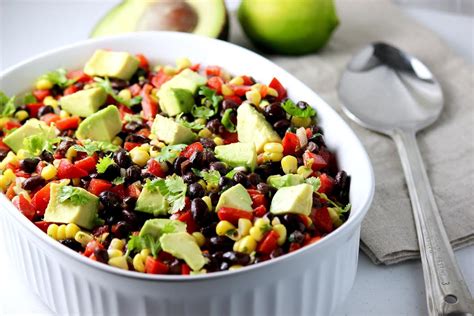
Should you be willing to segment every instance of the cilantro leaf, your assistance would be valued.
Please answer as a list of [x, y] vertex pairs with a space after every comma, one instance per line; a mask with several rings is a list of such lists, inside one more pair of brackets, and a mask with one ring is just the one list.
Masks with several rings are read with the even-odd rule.
[[316, 111], [311, 107], [309, 105], [304, 109], [302, 109], [295, 104], [294, 102], [289, 99], [288, 99], [282, 103], [282, 107], [289, 115], [297, 117], [305, 118], [312, 117], [316, 115]]
[[7, 117], [12, 115], [16, 110], [15, 100], [16, 96], [12, 96], [10, 99], [4, 92], [0, 91], [0, 117], [4, 116]]
[[208, 184], [215, 185], [217, 186], [219, 182], [220, 177], [220, 173], [216, 170], [205, 171], [201, 171], [197, 169], [193, 168], [192, 171], [198, 176], [204, 179]]
[[87, 192], [82, 189], [76, 187], [70, 186], [62, 186], [59, 188], [58, 199], [59, 203], [63, 203], [67, 201], [76, 206], [87, 204], [91, 199]]
[[180, 113], [176, 118], [176, 122], [185, 127], [195, 130], [199, 130], [204, 128], [205, 126], [205, 125], [195, 122], [189, 122], [182, 118], [183, 113]]
[[204, 96], [204, 99], [202, 100], [203, 104], [208, 104], [212, 105], [213, 108], [215, 113], [217, 113], [219, 104], [223, 99], [223, 97], [218, 95], [216, 91], [209, 88], [205, 86], [201, 86], [199, 91], [198, 92], [199, 95]]
[[200, 106], [194, 105], [191, 110], [191, 113], [194, 117], [199, 118], [203, 118], [208, 119], [213, 116], [215, 115], [215, 111], [212, 109], [205, 106]]
[[148, 190], [152, 192], [159, 191], [161, 195], [163, 195], [171, 206], [169, 213], [174, 213], [178, 211], [183, 209], [185, 205], [185, 197], [187, 186], [181, 177], [174, 174], [175, 175], [170, 176], [165, 179], [158, 178], [150, 181], [149, 180], [145, 183], [144, 187]]
[[227, 130], [228, 131], [232, 133], [236, 132], [236, 128], [235, 124], [231, 121], [231, 117], [230, 116], [233, 111], [233, 109], [226, 109], [222, 118], [221, 121], [222, 124]]
[[239, 170], [234, 169], [230, 171], [225, 175], [225, 177], [230, 178], [232, 179], [234, 176], [238, 171]]
[[73, 79], [68, 79], [66, 75], [67, 71], [63, 68], [61, 68], [47, 73], [41, 76], [40, 79], [46, 79], [52, 83], [59, 86], [61, 88], [65, 88], [75, 83], [77, 81]]
[[139, 252], [144, 249], [148, 249], [150, 250], [152, 255], [156, 258], [161, 249], [161, 245], [159, 241], [159, 240], [148, 234], [147, 235], [139, 236], [131, 236], [127, 244], [127, 251], [126, 255], [128, 256], [132, 251], [137, 252]]
[[107, 169], [110, 166], [116, 163], [114, 161], [111, 157], [112, 156], [106, 156], [104, 157], [99, 159], [98, 164], [97, 162], [96, 168], [98, 173], [104, 173]]
[[26, 93], [28, 94], [24, 95], [23, 100], [23, 104], [28, 104], [37, 103], [37, 100], [35, 96], [31, 93]]
[[307, 183], [313, 186], [313, 191], [316, 192], [319, 190], [321, 183], [320, 178], [318, 177], [311, 177], [306, 179], [306, 183]]
[[179, 154], [187, 145], [185, 144], [178, 144], [176, 145], [170, 145], [163, 147], [156, 158], [158, 162], [164, 162], [166, 161], [171, 162], [176, 158], [177, 158]]
[[128, 123], [133, 122], [142, 123], [143, 121], [143, 120], [140, 114], [134, 114], [126, 113], [124, 117], [124, 120]]
[[111, 85], [110, 81], [106, 76], [104, 80], [103, 78], [95, 77], [94, 80], [97, 84], [98, 86], [103, 88], [106, 92], [108, 94], [113, 98], [119, 103], [124, 105], [130, 108], [131, 107], [135, 105], [140, 104], [142, 100], [142, 96], [137, 96], [132, 98], [129, 100], [127, 100], [119, 96], [114, 90]]
[[30, 153], [35, 156], [40, 155], [44, 151], [53, 152], [53, 145], [58, 143], [62, 140], [57, 137], [51, 138], [51, 134], [43, 130], [42, 133], [32, 135], [27, 137], [23, 139], [23, 144], [25, 149]]
[[115, 178], [112, 182], [112, 184], [117, 185], [123, 184], [125, 181], [124, 177], [119, 177]]
[[170, 221], [164, 225], [163, 229], [161, 230], [162, 234], [172, 233], [176, 232], [176, 221], [174, 220], [172, 220]]
[[90, 156], [97, 152], [101, 151], [106, 152], [110, 151], [113, 152], [117, 151], [120, 147], [109, 142], [103, 141], [84, 140], [83, 142], [84, 146], [78, 145], [74, 145], [74, 149], [77, 151], [86, 152], [88, 156]]

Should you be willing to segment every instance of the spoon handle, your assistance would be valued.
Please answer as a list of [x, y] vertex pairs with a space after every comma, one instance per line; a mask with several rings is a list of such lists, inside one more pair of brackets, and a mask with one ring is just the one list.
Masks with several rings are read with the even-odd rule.
[[429, 315], [474, 315], [474, 302], [467, 286], [463, 279], [462, 274], [457, 264], [437, 207], [421, 155], [418, 148], [414, 131], [407, 131], [397, 130], [391, 135], [397, 146], [404, 171], [408, 188], [415, 220], [424, 277]]

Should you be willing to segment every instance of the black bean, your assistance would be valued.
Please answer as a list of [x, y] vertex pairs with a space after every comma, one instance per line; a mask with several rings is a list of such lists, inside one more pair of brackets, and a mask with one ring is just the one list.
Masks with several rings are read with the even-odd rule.
[[224, 191], [233, 186], [236, 184], [234, 180], [224, 176], [222, 176], [219, 180], [219, 184], [218, 182], [219, 188], [220, 190]]
[[290, 125], [290, 121], [286, 119], [283, 119], [278, 121], [273, 124], [274, 129], [276, 130], [279, 135], [279, 136], [283, 137], [285, 134]]
[[304, 234], [297, 230], [290, 234], [288, 238], [289, 242], [301, 244], [304, 240]]
[[283, 248], [279, 247], [275, 249], [270, 253], [270, 258], [272, 258], [272, 259], [280, 256], [284, 254]]
[[53, 162], [54, 160], [54, 158], [52, 154], [48, 151], [44, 150], [40, 155], [39, 158], [44, 161], [49, 162]]
[[117, 238], [123, 238], [128, 236], [130, 232], [130, 225], [129, 225], [124, 221], [119, 221], [118, 223], [112, 226], [111, 231]]
[[216, 231], [215, 230], [217, 223], [212, 223], [212, 224], [205, 226], [200, 229], [201, 233], [206, 237], [211, 237], [216, 235]]
[[105, 223], [109, 225], [116, 224], [114, 223], [118, 222], [119, 218], [117, 214], [107, 214], [105, 217]]
[[226, 251], [221, 257], [229, 263], [232, 264], [247, 265], [250, 261], [250, 256], [244, 253], [242, 253], [231, 251]]
[[143, 126], [141, 123], [134, 121], [132, 121], [128, 123], [124, 126], [125, 131], [130, 132], [136, 132], [144, 127]]
[[313, 193], [312, 202], [313, 200], [312, 204], [312, 208], [317, 208], [315, 209], [323, 207], [322, 202], [321, 204], [320, 197], [315, 193]]
[[1, 161], [7, 156], [8, 152], [8, 151], [0, 149], [0, 161]]
[[255, 186], [261, 182], [261, 177], [256, 173], [250, 173], [247, 177], [247, 179], [250, 184]]
[[180, 275], [181, 273], [181, 264], [178, 259], [174, 259], [170, 264], [169, 262], [169, 266], [168, 273], [177, 275], [176, 274]]
[[212, 139], [208, 138], [200, 138], [199, 141], [203, 146], [205, 148], [209, 148], [207, 149], [213, 150], [216, 146], [215, 142]]
[[202, 164], [204, 165], [208, 165], [213, 162], [217, 160], [213, 152], [209, 150], [207, 150], [203, 152]]
[[220, 121], [221, 120], [216, 118], [209, 121], [206, 125], [206, 126], [212, 133], [217, 134], [221, 134], [225, 132], [226, 130], [225, 128]]
[[125, 88], [129, 85], [128, 82], [122, 79], [113, 78], [109, 78], [110, 82], [112, 88], [117, 90], [121, 90]]
[[190, 198], [194, 199], [203, 197], [205, 194], [204, 188], [198, 183], [192, 183], [189, 187], [187, 192]]
[[219, 193], [215, 192], [211, 192], [209, 195], [209, 196], [211, 200], [212, 205], [217, 205], [219, 198]]
[[335, 193], [341, 203], [346, 204], [349, 202], [349, 194], [351, 178], [345, 171], [341, 170], [336, 174], [334, 183]]
[[201, 151], [195, 151], [191, 156], [189, 159], [189, 160], [194, 168], [199, 168], [202, 166], [203, 154]]
[[141, 176], [141, 168], [136, 165], [132, 165], [126, 169], [125, 179], [128, 183], [132, 183], [138, 180], [140, 180]]
[[127, 150], [121, 149], [114, 153], [114, 160], [120, 168], [127, 168], [131, 165], [132, 161], [130, 157], [130, 154], [126, 151]]
[[281, 102], [275, 102], [265, 107], [264, 112], [267, 119], [270, 123], [274, 123], [278, 121], [286, 118], [286, 113], [281, 106]]
[[103, 180], [104, 179], [111, 181], [120, 176], [120, 168], [116, 163], [109, 165], [105, 171], [106, 172], [101, 173], [100, 176]]
[[280, 220], [285, 227], [286, 227], [288, 232], [291, 233], [295, 231], [299, 231], [302, 232], [305, 230], [305, 226], [300, 220], [297, 214], [286, 214]]
[[63, 239], [65, 240], [61, 240], [60, 243], [69, 248], [75, 251], [81, 251], [83, 248], [81, 244], [75, 240], [73, 239]]
[[141, 135], [137, 134], [130, 134], [125, 138], [125, 142], [129, 142], [138, 143], [142, 144], [147, 142], [148, 140], [149, 139]]
[[245, 173], [240, 171], [234, 174], [233, 179], [236, 183], [239, 183], [243, 185], [244, 187], [247, 186], [247, 177]]
[[94, 255], [97, 260], [98, 261], [103, 263], [107, 263], [109, 259], [108, 253], [105, 249], [97, 247], [94, 251]]
[[206, 222], [207, 216], [209, 210], [207, 204], [200, 198], [194, 198], [191, 202], [191, 213], [194, 220], [198, 225], [202, 226]]
[[40, 160], [39, 158], [26, 158], [20, 161], [20, 168], [24, 171], [28, 173], [33, 173], [35, 170]]
[[210, 170], [214, 170], [218, 171], [221, 175], [225, 175], [227, 172], [227, 166], [223, 163], [218, 161], [216, 162], [212, 162], [210, 165]]
[[22, 185], [23, 189], [28, 190], [33, 190], [43, 185], [44, 185], [45, 181], [41, 176], [37, 175], [26, 179], [23, 183]]
[[257, 188], [262, 194], [267, 195], [269, 193], [270, 189], [269, 190], [269, 185], [265, 184], [267, 183], [262, 182], [257, 184]]
[[181, 175], [182, 175], [181, 165], [184, 161], [188, 160], [184, 157], [180, 156], [181, 157], [176, 158], [173, 165], [174, 171], [176, 174]]
[[219, 270], [222, 271], [228, 270], [230, 266], [227, 262], [222, 262], [220, 265]]
[[180, 166], [181, 172], [181, 174], [185, 174], [191, 171], [191, 169], [193, 166], [192, 162], [189, 160], [187, 159], [183, 161]]
[[38, 117], [40, 117], [47, 114], [52, 113], [54, 113], [54, 110], [52, 106], [46, 105], [47, 106], [43, 106], [39, 108], [38, 113]]
[[119, 209], [121, 205], [121, 201], [119, 196], [115, 193], [111, 191], [103, 191], [103, 192], [99, 194], [99, 200], [102, 204], [106, 210], [114, 210]]
[[75, 144], [75, 143], [72, 139], [66, 138], [60, 142], [56, 150], [56, 153], [60, 155], [63, 158], [69, 148]]
[[222, 103], [222, 107], [224, 111], [228, 109], [236, 109], [238, 106], [238, 104], [234, 101], [230, 99], [225, 99]]
[[191, 184], [200, 180], [199, 179], [193, 172], [189, 172], [182, 176], [184, 182], [188, 184]]
[[121, 220], [125, 222], [130, 225], [130, 226], [135, 227], [137, 223], [137, 216], [135, 213], [128, 210], [122, 210], [121, 216]]
[[222, 250], [231, 249], [233, 244], [233, 241], [230, 239], [224, 236], [214, 236], [209, 239], [209, 242], [212, 248], [213, 249], [218, 250]]
[[96, 227], [95, 227], [92, 232], [93, 235], [97, 237], [98, 237], [106, 233], [109, 233], [110, 231], [109, 225], [104, 225]]

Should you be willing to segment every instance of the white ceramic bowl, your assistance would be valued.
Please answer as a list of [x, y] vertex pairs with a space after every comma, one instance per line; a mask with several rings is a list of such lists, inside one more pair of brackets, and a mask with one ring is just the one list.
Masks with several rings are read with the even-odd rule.
[[36, 78], [47, 71], [62, 67], [70, 69], [81, 68], [95, 50], [101, 48], [145, 54], [152, 62], [173, 63], [176, 58], [185, 56], [204, 65], [220, 65], [234, 74], [250, 74], [259, 81], [267, 83], [274, 77], [278, 78], [287, 89], [291, 98], [306, 101], [317, 109], [321, 125], [325, 132], [327, 145], [336, 152], [340, 166], [352, 176], [350, 199], [353, 206], [350, 217], [344, 225], [320, 241], [290, 254], [236, 271], [193, 276], [150, 275], [121, 270], [86, 258], [54, 241], [28, 221], [9, 201], [4, 195], [0, 193], [0, 231], [3, 235], [12, 265], [19, 266], [29, 285], [53, 311], [61, 315], [71, 314], [90, 315], [138, 315], [142, 314], [173, 315], [329, 315], [343, 302], [353, 284], [357, 268], [361, 222], [370, 205], [374, 190], [374, 181], [372, 167], [363, 146], [349, 127], [324, 101], [309, 88], [282, 69], [266, 59], [250, 51], [226, 42], [182, 33], [164, 32], [149, 32], [132, 34], [86, 41], [49, 52], [10, 68], [0, 76], [0, 89], [11, 95], [26, 91]]

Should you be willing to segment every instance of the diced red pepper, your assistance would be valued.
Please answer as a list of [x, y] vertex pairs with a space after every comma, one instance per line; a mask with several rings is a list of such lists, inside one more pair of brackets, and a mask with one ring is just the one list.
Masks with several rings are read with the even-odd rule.
[[137, 133], [136, 131], [136, 134], [146, 137], [147, 139], [151, 133], [150, 129], [146, 128], [142, 128], [144, 129], [140, 129]]
[[198, 63], [199, 64], [195, 64], [189, 67], [189, 69], [195, 72], [197, 72], [200, 68], [200, 64]]
[[0, 150], [9, 151], [10, 149], [8, 145], [7, 145], [3, 142], [3, 138], [0, 138]]
[[266, 85], [262, 85], [259, 92], [260, 92], [261, 97], [264, 98], [265, 98], [268, 92], [268, 87]]
[[152, 85], [156, 88], [159, 89], [164, 83], [172, 78], [172, 76], [165, 74], [163, 70], [159, 70], [151, 79], [151, 81]]
[[305, 241], [304, 246], [314, 243], [322, 239], [322, 237], [320, 236], [317, 236], [309, 238], [309, 240]]
[[159, 162], [158, 162], [154, 159], [150, 159], [147, 164], [147, 171], [155, 176], [162, 178], [166, 177], [166, 173], [163, 169]]
[[149, 68], [149, 63], [147, 58], [142, 54], [135, 54], [136, 57], [139, 61], [139, 67], [144, 68], [142, 69], [148, 70]]
[[258, 247], [258, 250], [260, 253], [267, 254], [267, 255], [277, 248], [279, 235], [276, 231], [272, 230], [267, 234], [261, 242]]
[[226, 96], [225, 95], [224, 100], [230, 100], [234, 102], [239, 105], [242, 103], [242, 99], [238, 96], [234, 95], [229, 95], [231, 96]]
[[249, 91], [251, 88], [251, 86], [243, 85], [233, 85], [231, 87], [235, 94], [236, 95], [240, 97], [240, 96], [244, 96], [248, 90]]
[[36, 101], [42, 102], [47, 95], [48, 97], [51, 93], [50, 90], [35, 90], [32, 92], [33, 96], [38, 100]]
[[128, 186], [127, 189], [128, 196], [135, 198], [138, 198], [140, 194], [141, 191], [140, 190], [135, 184], [132, 184]]
[[24, 171], [20, 169], [15, 170], [14, 172], [16, 176], [16, 177], [20, 177], [27, 178], [31, 177], [31, 174]]
[[186, 211], [180, 215], [179, 216], [177, 219], [182, 222], [186, 223], [187, 227], [186, 225], [187, 232], [191, 234], [191, 233], [195, 232], [198, 228], [196, 224], [193, 219], [192, 215], [190, 211]]
[[29, 103], [31, 104], [27, 104], [26, 106], [28, 110], [30, 117], [37, 117], [39, 109], [43, 106], [43, 103]]
[[189, 266], [185, 263], [184, 262], [181, 266], [181, 274], [184, 275], [189, 275], [191, 270]]
[[221, 67], [217, 66], [208, 66], [207, 68], [206, 66], [205, 72], [207, 76], [220, 76], [221, 74]]
[[149, 274], [165, 274], [169, 271], [167, 270], [169, 269], [167, 265], [152, 257], [153, 256], [149, 256], [146, 258], [145, 265], [145, 272]]
[[267, 210], [265, 206], [263, 205], [261, 205], [255, 208], [254, 209], [254, 215], [257, 217], [263, 217], [267, 212]]
[[334, 186], [334, 179], [325, 173], [322, 173], [319, 177], [321, 185], [317, 192], [321, 193], [330, 194]]
[[214, 90], [219, 94], [221, 93], [221, 89], [224, 82], [222, 78], [217, 76], [215, 76], [210, 78], [209, 78], [207, 83], [208, 87]]
[[287, 97], [287, 91], [279, 81], [278, 79], [274, 78], [273, 78], [268, 86], [271, 88], [275, 89], [278, 93], [277, 101], [280, 101]]
[[36, 221], [38, 222], [34, 222], [35, 225], [44, 232], [47, 233], [47, 230], [50, 224], [50, 223], [43, 221]]
[[87, 171], [86, 171], [75, 166], [70, 162], [66, 159], [61, 159], [61, 161], [58, 168], [57, 177], [60, 179], [67, 179], [80, 178], [84, 177], [88, 175]]
[[112, 187], [112, 183], [106, 180], [94, 178], [95, 179], [91, 179], [91, 180], [88, 187], [88, 191], [93, 194], [97, 196], [101, 193], [108, 190]]
[[250, 196], [252, 200], [252, 208], [255, 208], [261, 206], [266, 206], [267, 202], [265, 197], [263, 194], [259, 193], [257, 194], [251, 194]]
[[301, 214], [298, 215], [300, 220], [305, 226], [307, 229], [311, 224], [311, 218], [305, 215]]
[[59, 130], [63, 131], [64, 130], [76, 129], [77, 128], [79, 124], [79, 120], [80, 120], [78, 116], [72, 116], [72, 117], [61, 119], [57, 121], [56, 122], [56, 126]]
[[12, 129], [21, 127], [21, 124], [18, 122], [13, 120], [9, 120], [9, 121], [5, 123], [4, 128], [7, 130], [12, 130]]
[[86, 74], [81, 70], [72, 70], [74, 71], [69, 71], [66, 76], [67, 76], [68, 79], [76, 80], [74, 81], [79, 82], [85, 83], [89, 82], [93, 79], [91, 77]]
[[48, 113], [40, 117], [40, 120], [44, 122], [48, 125], [51, 125], [53, 123], [58, 122], [56, 121], [60, 120], [60, 116], [54, 113]]
[[225, 145], [238, 142], [238, 134], [236, 133], [231, 133], [226, 130], [221, 136], [222, 136]]
[[298, 138], [296, 134], [288, 132], [287, 132], [282, 140], [283, 152], [284, 155], [294, 155], [297, 150], [300, 146], [300, 143]]
[[14, 189], [16, 185], [15, 181], [14, 183], [13, 181], [8, 188], [5, 194], [8, 199], [11, 200], [16, 196], [16, 193]]
[[124, 145], [124, 149], [128, 151], [131, 151], [133, 148], [141, 146], [141, 144], [139, 143], [129, 142], [125, 142]]
[[21, 195], [16, 196], [12, 201], [15, 207], [19, 209], [21, 213], [31, 221], [34, 218], [35, 214], [35, 210], [33, 206], [31, 204], [24, 196], [25, 195], [19, 194]]
[[152, 99], [151, 95], [150, 95], [153, 88], [153, 86], [149, 84], [145, 84], [140, 94], [142, 98], [142, 100], [141, 105], [142, 103], [143, 116], [146, 120], [150, 120], [154, 119], [158, 111], [158, 103], [154, 100]]
[[185, 147], [183, 151], [181, 151], [180, 156], [184, 157], [188, 159], [197, 151], [202, 152], [204, 149], [203, 145], [199, 142], [195, 142]]
[[251, 77], [246, 75], [242, 75], [241, 78], [243, 79], [244, 83], [244, 85], [251, 85], [255, 84], [255, 82]]
[[251, 220], [253, 219], [253, 215], [252, 212], [247, 211], [234, 208], [226, 207], [221, 207], [217, 213], [219, 219], [222, 220], [226, 220], [230, 222], [235, 225], [239, 224], [238, 223], [239, 218], [245, 218]]
[[82, 159], [75, 162], [74, 165], [75, 166], [90, 173], [94, 171], [95, 171], [97, 160], [95, 156], [89, 156], [87, 157]]
[[308, 151], [306, 151], [303, 155], [303, 159], [305, 163], [305, 165], [309, 166], [314, 171], [318, 171], [326, 167], [327, 167], [327, 163], [323, 158], [322, 156], [313, 153]]
[[94, 239], [87, 243], [84, 253], [83, 251], [83, 255], [89, 257], [92, 255], [94, 255], [94, 251], [98, 248], [103, 249], [104, 247], [100, 242]]
[[124, 120], [126, 114], [133, 114], [133, 111], [129, 108], [122, 104], [118, 104], [120, 105], [118, 107], [121, 119]]
[[74, 93], [78, 91], [78, 87], [74, 86], [76, 85], [72, 85], [68, 87], [64, 90], [63, 94], [65, 95], [69, 95]]
[[32, 199], [32, 204], [34, 207], [38, 216], [43, 216], [48, 205], [50, 198], [50, 183], [48, 183], [42, 188], [38, 191], [35, 194]]
[[333, 229], [333, 224], [328, 211], [327, 207], [321, 207], [323, 208], [316, 209], [313, 213], [313, 223], [317, 229], [323, 232], [328, 233], [332, 231]]
[[115, 193], [122, 199], [123, 199], [127, 196], [128, 190], [123, 186], [125, 185], [121, 184], [119, 185], [114, 186], [109, 190], [114, 193]]

